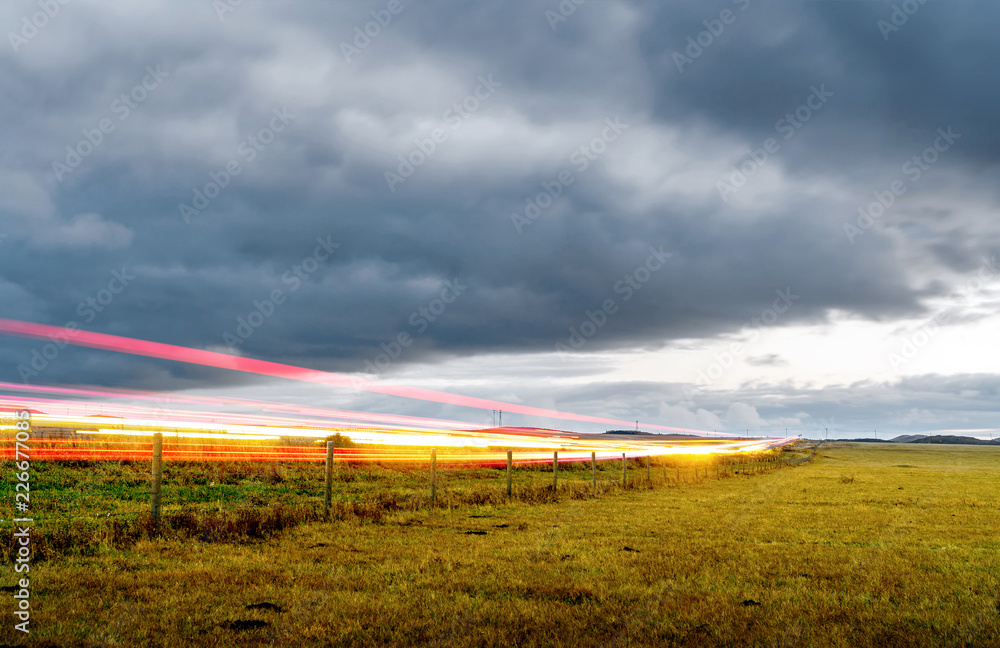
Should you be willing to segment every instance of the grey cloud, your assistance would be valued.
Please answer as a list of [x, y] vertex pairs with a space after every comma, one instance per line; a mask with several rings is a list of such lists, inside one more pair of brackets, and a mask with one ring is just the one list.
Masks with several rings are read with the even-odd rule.
[[[732, 334], [770, 306], [775, 290], [790, 288], [802, 297], [776, 325], [824, 321], [833, 310], [878, 320], [925, 314], [925, 299], [947, 285], [918, 286], [911, 279], [929, 268], [974, 271], [976, 258], [1000, 242], [984, 208], [995, 208], [996, 91], [973, 61], [995, 59], [996, 41], [987, 37], [992, 5], [928, 4], [886, 43], [875, 25], [887, 3], [753, 4], [681, 74], [671, 55], [731, 3], [587, 2], [553, 32], [543, 15], [551, 1], [488, 5], [440, 1], [409, 5], [353, 62], [346, 61], [339, 47], [380, 3], [246, 3], [221, 21], [208, 8], [183, 2], [118, 13], [102, 3], [80, 3], [74, 15], [19, 53], [0, 52], [5, 151], [0, 164], [0, 230], [7, 234], [0, 271], [8, 315], [58, 324], [80, 318], [79, 303], [103, 288], [113, 268], [136, 267], [136, 283], [85, 326], [102, 331], [194, 347], [216, 346], [277, 289], [287, 298], [239, 348], [246, 355], [340, 371], [360, 371], [381, 345], [415, 328], [409, 318], [436, 298], [443, 281], [458, 278], [470, 288], [421, 332], [399, 365], [477, 354], [550, 352], [609, 298], [619, 307], [584, 351], [661, 347], [673, 341]], [[44, 374], [44, 381], [126, 383], [168, 389], [245, 380], [213, 372], [83, 350], [68, 352]], [[842, 227], [943, 126], [952, 124], [964, 137], [886, 220], [850, 245]], [[727, 205], [714, 187], [744, 151], [775, 135], [775, 123], [824, 82], [835, 94]], [[437, 125], [447, 107], [473, 90], [478, 76], [493, 73], [504, 85], [393, 193], [383, 175]], [[51, 166], [104, 117], [119, 119], [110, 106], [158, 64], [170, 74], [66, 179], [56, 181]], [[510, 218], [565, 168], [576, 180], [520, 235]], [[583, 172], [568, 157], [617, 115], [631, 127]], [[242, 169], [188, 225], [178, 211], [233, 159]], [[912, 212], [966, 169], [969, 209], [953, 203], [931, 218]], [[615, 287], [660, 245], [674, 254], [628, 300]], [[342, 246], [292, 289], [283, 276], [312, 252], [316, 238], [329, 235]], [[250, 159], [244, 144], [284, 105], [297, 117]], [[5, 340], [0, 377], [14, 381], [32, 346]], [[663, 155], [630, 168], [651, 133], [664, 138]], [[707, 169], [677, 188], [658, 164]], [[631, 406], [597, 382], [592, 394], [627, 413]], [[724, 422], [727, 409], [715, 403], [711, 413]], [[925, 240], [907, 222], [927, 228]]]
[[783, 366], [789, 364], [777, 354], [767, 354], [762, 356], [750, 356], [746, 358], [746, 362], [754, 366]]

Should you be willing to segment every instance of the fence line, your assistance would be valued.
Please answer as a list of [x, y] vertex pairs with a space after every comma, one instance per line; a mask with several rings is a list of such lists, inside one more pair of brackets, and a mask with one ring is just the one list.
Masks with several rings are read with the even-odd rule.
[[786, 458], [786, 465], [802, 465], [807, 463], [811, 461], [816, 453], [822, 445], [827, 441], [821, 440], [817, 445], [813, 447], [812, 451], [807, 457], [799, 459]]
[[[154, 433], [152, 437], [152, 451], [138, 450], [150, 463], [150, 491], [130, 492], [132, 496], [149, 494], [149, 511], [152, 518], [158, 520], [166, 513], [189, 510], [204, 511], [261, 507], [261, 502], [238, 505], [215, 504], [191, 509], [185, 503], [163, 506], [164, 466], [165, 451], [162, 433]], [[775, 457], [761, 457], [738, 455], [734, 457], [714, 456], [711, 462], [715, 464], [715, 477], [758, 474], [781, 466], [800, 465], [811, 460], [822, 443], [814, 447], [807, 458], [795, 460], [784, 458], [781, 462]], [[322, 501], [324, 519], [330, 519], [333, 497], [334, 463], [349, 463], [352, 457], [364, 456], [362, 452], [338, 456], [334, 441], [326, 441], [322, 497], [297, 498], [287, 504], [294, 505], [309, 504]], [[75, 515], [37, 516], [38, 521], [74, 519], [97, 519], [115, 516], [142, 515], [142, 510]], [[430, 450], [430, 501], [433, 506], [438, 501], [437, 448]], [[513, 494], [514, 451], [506, 450], [506, 493], [509, 500]], [[674, 485], [681, 485], [681, 455], [661, 455], [663, 463], [663, 484], [668, 484], [667, 474], [668, 458], [676, 459]], [[690, 465], [696, 483], [709, 478], [709, 462], [694, 461]], [[554, 450], [552, 460], [552, 492], [559, 492], [559, 450]], [[597, 467], [597, 452], [591, 452], [591, 485], [595, 496], [598, 492]], [[647, 454], [631, 458], [636, 461], [643, 460], [646, 468], [646, 483], [652, 488], [651, 456]], [[621, 486], [628, 487], [628, 453], [622, 453]], [[541, 467], [535, 458], [524, 460], [521, 465]], [[468, 463], [468, 455], [463, 455], [451, 463]], [[122, 441], [120, 443], [136, 446], [142, 443]], [[219, 494], [231, 497], [232, 492]], [[275, 459], [276, 464], [282, 459]]]

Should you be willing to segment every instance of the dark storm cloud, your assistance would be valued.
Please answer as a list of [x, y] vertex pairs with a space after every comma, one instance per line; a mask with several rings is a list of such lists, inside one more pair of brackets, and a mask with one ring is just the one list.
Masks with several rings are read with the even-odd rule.
[[[19, 52], [0, 53], [4, 119], [2, 230], [11, 236], [0, 245], [5, 316], [59, 324], [75, 320], [90, 329], [195, 347], [222, 347], [236, 335], [241, 354], [353, 372], [403, 332], [414, 338], [401, 364], [436, 355], [552, 350], [609, 298], [619, 307], [586, 348], [658, 347], [672, 340], [732, 332], [770, 306], [778, 289], [800, 296], [780, 324], [823, 320], [831, 308], [875, 319], [920, 312], [922, 293], [894, 258], [894, 241], [873, 230], [849, 245], [841, 226], [873, 189], [869, 170], [887, 178], [949, 123], [963, 133], [962, 145], [937, 167], [946, 170], [993, 160], [996, 133], [987, 127], [998, 92], [972, 61], [996, 54], [983, 13], [927, 5], [886, 43], [876, 25], [888, 3], [753, 3], [681, 74], [672, 56], [731, 3], [588, 3], [552, 30], [544, 14], [558, 3], [412, 3], [349, 63], [341, 50], [385, 3], [244, 4], [220, 21], [207, 4], [170, 3], [132, 12], [83, 1]], [[715, 186], [745, 149], [775, 135], [775, 123], [824, 82], [835, 94], [765, 168], [782, 171], [763, 208], [734, 207], [721, 200]], [[81, 351], [51, 364], [39, 381], [137, 382], [170, 388], [224, 379], [210, 373], [139, 359], [98, 360], [108, 355]], [[576, 179], [538, 219], [518, 233], [510, 218], [566, 168]], [[449, 138], [393, 192], [384, 176], [436, 126]], [[51, 167], [105, 117], [117, 128], [60, 181]], [[501, 86], [455, 129], [443, 118], [450, 106], [475, 92], [480, 76], [493, 74]], [[234, 160], [241, 171], [187, 223], [177, 209]], [[931, 246], [934, 258], [954, 269], [991, 242], [954, 236]], [[629, 126], [585, 171], [571, 161], [573, 151], [592, 142], [615, 117]], [[113, 103], [159, 64], [169, 75], [120, 122]], [[97, 296], [123, 267], [136, 274], [133, 283], [87, 321], [79, 305]], [[37, 345], [5, 342], [0, 376], [13, 381]], [[621, 285], [660, 247], [671, 255], [626, 301]], [[681, 187], [656, 195], [671, 179], [667, 170], [693, 167], [705, 163], [690, 195]], [[645, 165], [622, 176], [628, 163], [659, 131], [671, 134]], [[276, 109], [295, 116], [256, 149], [246, 139], [271, 124]], [[468, 288], [432, 318], [424, 314], [455, 280]], [[295, 271], [313, 256], [319, 238], [340, 245], [308, 271]], [[739, 200], [772, 186], [762, 172], [737, 194]], [[238, 331], [257, 311], [262, 322], [244, 342]], [[839, 190], [806, 190], [822, 175]], [[11, 25], [33, 4], [7, 12]], [[74, 29], [89, 36], [57, 40]]]
[[[885, 38], [878, 22], [891, 20], [896, 2], [822, 2], [778, 3], [749, 0], [744, 11], [738, 9], [746, 1], [706, 3], [691, 2], [647, 5], [654, 18], [642, 33], [642, 48], [656, 87], [660, 89], [656, 99], [657, 113], [670, 120], [711, 119], [760, 140], [772, 133], [776, 121], [801, 103], [811, 85], [825, 82], [837, 95], [834, 109], [801, 132], [797, 163], [852, 173], [846, 163], [866, 164], [883, 160], [893, 148], [905, 154], [914, 146], [923, 147], [938, 127], [949, 124], [970, 137], [964, 142], [962, 155], [993, 162], [999, 150], [992, 112], [1000, 103], [1000, 91], [986, 68], [973, 62], [994, 59], [1000, 50], [991, 30], [1000, 8], [988, 3], [926, 2], [902, 25]], [[732, 9], [736, 19], [695, 59], [680, 70], [672, 54], [684, 53], [688, 38], [706, 30], [703, 20], [715, 20], [722, 9]]]

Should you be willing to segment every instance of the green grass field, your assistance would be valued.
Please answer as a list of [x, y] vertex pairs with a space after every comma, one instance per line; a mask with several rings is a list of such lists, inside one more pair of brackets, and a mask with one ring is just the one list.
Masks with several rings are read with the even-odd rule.
[[[90, 552], [63, 546], [32, 566], [32, 635], [29, 643], [13, 632], [12, 599], [3, 597], [1, 644], [49, 646], [676, 646], [1000, 646], [1000, 452], [989, 447], [870, 444], [825, 444], [810, 464], [765, 473], [665, 486], [654, 468], [654, 488], [610, 489], [595, 498], [582, 493], [589, 474], [567, 470], [565, 493], [513, 501], [473, 495], [502, 489], [502, 471], [476, 471], [479, 476], [451, 474], [440, 507], [428, 508], [415, 498], [374, 515], [342, 514], [334, 523], [302, 519], [260, 539], [236, 535], [226, 542], [179, 532], [118, 543], [102, 541]], [[357, 498], [372, 497], [393, 471], [376, 470], [370, 479], [359, 469]], [[517, 475], [540, 494], [551, 474], [526, 471]], [[421, 494], [423, 475], [400, 473]], [[9, 564], [1, 582], [8, 586], [15, 576]], [[600, 478], [610, 484], [615, 471], [607, 469]], [[646, 471], [632, 469], [638, 486]]]

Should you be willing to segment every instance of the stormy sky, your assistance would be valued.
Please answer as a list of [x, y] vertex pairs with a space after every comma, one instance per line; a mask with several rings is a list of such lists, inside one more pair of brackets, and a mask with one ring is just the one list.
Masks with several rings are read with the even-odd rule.
[[[413, 0], [331, 2], [19, 0], [0, 4], [0, 130], [0, 317], [98, 331], [565, 411], [707, 430], [864, 436], [951, 430], [987, 437], [997, 431], [1000, 355], [997, 333], [1000, 160], [997, 5], [990, 2], [880, 2], [727, 0], [678, 2], [531, 0], [505, 3]], [[491, 412], [259, 378], [164, 361], [68, 347], [41, 359], [42, 341], [1, 337], [0, 380], [36, 384], [81, 384], [234, 395], [490, 423]], [[510, 414], [504, 423], [603, 430]]]

